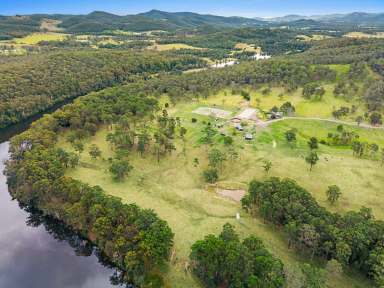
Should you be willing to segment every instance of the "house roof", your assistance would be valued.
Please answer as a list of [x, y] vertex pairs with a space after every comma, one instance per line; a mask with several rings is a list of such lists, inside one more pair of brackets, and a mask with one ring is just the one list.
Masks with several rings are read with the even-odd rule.
[[253, 139], [253, 135], [249, 133], [247, 133], [246, 135], [245, 133], [245, 137], [244, 135], [245, 139], [251, 139], [249, 140]]

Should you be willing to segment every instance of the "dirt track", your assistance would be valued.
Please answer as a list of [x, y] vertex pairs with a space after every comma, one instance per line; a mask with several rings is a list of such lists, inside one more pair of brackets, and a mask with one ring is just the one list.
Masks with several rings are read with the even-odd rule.
[[339, 124], [352, 126], [370, 129], [378, 129], [383, 130], [384, 126], [374, 126], [367, 124], [362, 124], [358, 125], [357, 123], [353, 122], [344, 121], [335, 119], [328, 119], [313, 117], [284, 117], [284, 118], [272, 120], [270, 121], [261, 121], [259, 120], [257, 125], [261, 127], [266, 127], [273, 123], [292, 119], [295, 120], [302, 120], [321, 121], [325, 121], [334, 123]]

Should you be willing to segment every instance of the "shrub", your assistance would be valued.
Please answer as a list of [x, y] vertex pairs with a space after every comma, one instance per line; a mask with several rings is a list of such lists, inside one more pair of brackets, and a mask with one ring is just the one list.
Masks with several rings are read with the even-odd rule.
[[214, 168], [207, 168], [203, 173], [204, 178], [206, 182], [210, 183], [214, 183], [217, 182], [218, 178], [219, 178], [218, 174], [218, 170]]

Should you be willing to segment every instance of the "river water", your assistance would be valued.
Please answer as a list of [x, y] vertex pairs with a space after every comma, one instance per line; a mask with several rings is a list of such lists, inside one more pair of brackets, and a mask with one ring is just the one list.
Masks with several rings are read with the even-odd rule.
[[[4, 162], [8, 157], [8, 151], [9, 143], [4, 140], [15, 133], [7, 131], [0, 132], [0, 260], [0, 288], [101, 288], [118, 287], [111, 284], [111, 277], [116, 273], [112, 268], [108, 268], [106, 264], [102, 264], [96, 255], [97, 251], [88, 243], [55, 221], [43, 218], [37, 213], [28, 212], [21, 208], [16, 200], [12, 200], [8, 192], [5, 177], [2, 172], [4, 168]], [[17, 127], [21, 132], [26, 127]]]

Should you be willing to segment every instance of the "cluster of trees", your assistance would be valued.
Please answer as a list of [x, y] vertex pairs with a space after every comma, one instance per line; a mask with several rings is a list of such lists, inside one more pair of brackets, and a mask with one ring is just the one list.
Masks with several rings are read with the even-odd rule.
[[[306, 163], [310, 166], [310, 171], [312, 171], [313, 167], [317, 164], [320, 159], [318, 155], [316, 150], [319, 148], [319, 142], [317, 138], [315, 137], [311, 137], [307, 143], [309, 148], [309, 151], [306, 157], [304, 158]], [[290, 129], [285, 132], [285, 138], [288, 143], [292, 146], [295, 145], [297, 139], [296, 135], [297, 131], [296, 127], [292, 129]]]
[[349, 100], [353, 99], [354, 96], [358, 94], [359, 90], [359, 87], [357, 86], [355, 81], [347, 80], [341, 80], [336, 83], [336, 84], [333, 92], [336, 97], [339, 97]]
[[214, 183], [218, 181], [220, 174], [223, 170], [224, 164], [228, 161], [232, 162], [238, 159], [239, 155], [237, 150], [234, 144], [234, 140], [231, 136], [227, 135], [222, 135], [217, 139], [216, 144], [220, 142], [224, 143], [224, 149], [220, 149], [213, 145], [215, 142], [215, 137], [218, 133], [217, 129], [208, 121], [202, 131], [202, 136], [200, 139], [200, 143], [207, 145], [207, 150], [208, 166], [203, 172], [203, 176], [205, 181], [209, 183]]
[[[364, 207], [358, 212], [349, 212], [344, 215], [329, 212], [318, 204], [308, 191], [298, 185], [294, 180], [272, 178], [264, 182], [252, 181], [249, 186], [249, 192], [242, 200], [242, 205], [248, 212], [260, 214], [263, 218], [277, 225], [283, 226], [286, 232], [289, 247], [294, 246], [302, 250], [308, 251], [312, 256], [316, 255], [328, 260], [334, 259], [343, 265], [347, 265], [357, 269], [375, 281], [380, 288], [384, 283], [384, 264], [382, 260], [384, 256], [383, 242], [384, 238], [384, 222], [375, 220], [370, 209]], [[338, 189], [330, 188], [331, 199], [340, 196]]]
[[382, 76], [384, 76], [384, 63], [382, 59], [378, 59], [378, 61], [373, 61], [370, 65], [374, 72], [375, 72], [381, 75]]
[[[378, 144], [374, 143], [369, 143], [356, 140], [351, 144], [352, 152], [353, 150], [353, 155], [360, 158], [364, 157], [368, 158], [377, 159], [377, 156], [380, 151], [380, 148]], [[381, 150], [381, 158], [382, 164], [384, 161], [384, 151], [382, 148]]]
[[[123, 118], [126, 113], [132, 113], [130, 118], [133, 124], [135, 117], [139, 118], [150, 107], [156, 107], [156, 102], [150, 99], [145, 100], [140, 97], [132, 97], [124, 93], [113, 93], [118, 90], [112, 87], [109, 92], [94, 93], [84, 97], [74, 103], [67, 106], [51, 115], [47, 115], [33, 124], [30, 129], [12, 139], [10, 150], [12, 154], [11, 158], [7, 165], [6, 172], [9, 188], [13, 196], [25, 205], [29, 205], [42, 211], [44, 215], [50, 215], [60, 220], [96, 244], [112, 263], [122, 270], [126, 281], [140, 285], [147, 281], [148, 276], [157, 267], [167, 260], [173, 243], [173, 234], [167, 223], [162, 220], [151, 210], [144, 210], [133, 204], [127, 205], [122, 203], [120, 199], [106, 195], [99, 187], [91, 187], [79, 181], [64, 176], [65, 168], [77, 166], [79, 160], [79, 156], [84, 149], [81, 140], [94, 133], [101, 124], [106, 125]], [[58, 136], [63, 129], [71, 129], [68, 137], [72, 142], [78, 153], [70, 153], [55, 147]], [[121, 170], [120, 159], [115, 159], [111, 165], [114, 174], [120, 177], [126, 170]], [[90, 147], [89, 153], [95, 157], [100, 157], [100, 150], [96, 147]]]
[[334, 118], [339, 119], [339, 118], [347, 116], [350, 112], [353, 112], [353, 109], [351, 109], [348, 107], [343, 106], [338, 109], [333, 111], [332, 114]]
[[336, 132], [331, 133], [328, 133], [327, 138], [327, 142], [325, 142], [325, 144], [337, 146], [348, 146], [352, 145], [352, 143], [358, 139], [359, 139], [359, 135], [357, 134], [353, 131], [349, 131], [345, 129], [343, 125], [338, 125], [337, 128]]
[[382, 81], [376, 81], [370, 85], [364, 96], [364, 99], [366, 102], [370, 111], [382, 111], [382, 110], [384, 106], [384, 80], [380, 80]]
[[130, 52], [118, 51], [109, 52], [103, 51], [62, 51], [39, 55], [32, 55], [14, 58], [2, 64], [0, 68], [0, 128], [3, 128], [49, 108], [65, 100], [131, 80], [132, 76], [140, 74], [145, 77], [151, 74], [166, 71], [178, 71], [203, 65], [202, 60], [189, 56], [167, 57], [152, 53], [144, 53], [138, 54]]
[[295, 113], [296, 109], [292, 104], [291, 102], [286, 102], [282, 104], [279, 110], [279, 111], [283, 112], [283, 114], [287, 116], [291, 116]]
[[176, 149], [174, 142], [175, 138], [185, 139], [185, 135], [188, 131], [181, 124], [180, 118], [169, 117], [167, 110], [162, 110], [161, 115], [155, 117], [154, 113], [158, 108], [156, 99], [147, 98], [143, 97], [132, 101], [136, 104], [135, 110], [140, 106], [141, 112], [136, 111], [134, 116], [126, 114], [120, 118], [113, 131], [107, 135], [107, 140], [111, 143], [112, 147], [115, 152], [115, 159], [112, 163], [110, 171], [117, 180], [122, 180], [133, 167], [129, 165], [128, 158], [130, 152], [137, 151], [142, 157], [147, 153], [153, 152], [159, 162], [162, 157]]
[[321, 100], [325, 93], [325, 89], [317, 83], [307, 83], [303, 88], [303, 97], [307, 98], [305, 99], [310, 99], [314, 96], [317, 100]]
[[212, 148], [208, 153], [208, 157], [209, 165], [208, 169], [207, 169], [203, 171], [203, 175], [205, 179], [206, 182], [211, 183], [216, 183], [219, 178], [219, 174], [222, 170], [224, 164], [227, 159], [226, 154], [220, 150], [216, 148]]
[[231, 225], [225, 223], [223, 230], [219, 236], [211, 235], [206, 236], [204, 240], [200, 240], [194, 243], [191, 250], [190, 258], [192, 262], [193, 273], [204, 283], [206, 287], [249, 287], [272, 288], [285, 287], [286, 281], [282, 262], [271, 255], [269, 251], [265, 248], [261, 240], [253, 236], [251, 236], [241, 241]]
[[166, 93], [175, 100], [181, 97], [190, 98], [198, 96], [205, 97], [224, 88], [230, 88], [238, 90], [245, 85], [248, 85], [255, 88], [259, 88], [261, 84], [279, 85], [284, 87], [289, 91], [295, 90], [299, 87], [311, 82], [318, 78], [321, 74], [315, 73], [315, 68], [304, 64], [299, 61], [289, 61], [285, 59], [273, 59], [266, 62], [244, 62], [240, 64], [221, 69], [202, 71], [198, 73], [191, 73], [180, 75], [169, 75], [151, 80], [140, 84], [148, 94], [159, 95]]

